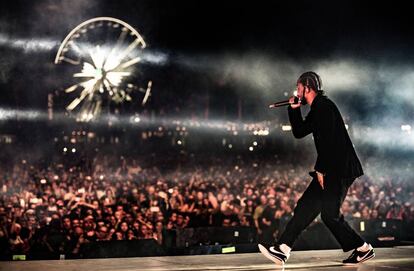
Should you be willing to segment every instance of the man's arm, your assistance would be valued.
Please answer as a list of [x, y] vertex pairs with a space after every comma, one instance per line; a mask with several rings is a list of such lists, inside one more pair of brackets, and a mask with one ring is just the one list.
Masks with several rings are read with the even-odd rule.
[[318, 149], [318, 155], [316, 163], [314, 169], [318, 172], [324, 175], [331, 169], [332, 163], [335, 159], [334, 151], [335, 149], [334, 143], [335, 133], [335, 120], [336, 122], [335, 113], [332, 107], [325, 104], [318, 108], [315, 112], [315, 123], [318, 139], [319, 144]]
[[292, 132], [296, 139], [297, 138], [302, 138], [311, 133], [312, 129], [310, 121], [307, 116], [306, 120], [303, 120], [300, 108], [296, 108], [294, 109], [290, 106], [288, 106], [288, 112], [289, 118], [292, 128]]

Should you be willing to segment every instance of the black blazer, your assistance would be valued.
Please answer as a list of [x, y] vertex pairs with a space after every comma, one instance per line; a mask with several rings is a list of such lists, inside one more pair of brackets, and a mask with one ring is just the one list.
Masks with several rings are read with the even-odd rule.
[[325, 174], [342, 178], [355, 178], [363, 175], [363, 169], [354, 149], [339, 110], [333, 102], [325, 96], [317, 95], [312, 103], [310, 111], [304, 121], [299, 107], [293, 110], [289, 105], [288, 110], [289, 118], [292, 128], [293, 135], [297, 138], [301, 138], [313, 132], [314, 140], [317, 152], [317, 160], [314, 169], [317, 171]]

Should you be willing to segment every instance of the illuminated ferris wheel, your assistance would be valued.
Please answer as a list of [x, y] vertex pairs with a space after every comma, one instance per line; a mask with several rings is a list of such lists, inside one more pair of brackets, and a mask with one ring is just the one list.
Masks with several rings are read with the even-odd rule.
[[65, 108], [71, 112], [76, 112], [78, 121], [90, 121], [100, 114], [104, 103], [113, 102], [117, 104], [132, 100], [133, 93], [140, 93], [139, 98], [142, 105], [146, 104], [151, 92], [152, 81], [148, 81], [145, 88], [137, 86], [139, 74], [138, 64], [142, 61], [146, 44], [141, 35], [130, 25], [118, 19], [109, 17], [98, 17], [83, 22], [72, 30], [63, 41], [55, 57], [55, 64], [70, 64], [73, 83], [69, 84], [64, 90], [67, 95], [77, 95]]

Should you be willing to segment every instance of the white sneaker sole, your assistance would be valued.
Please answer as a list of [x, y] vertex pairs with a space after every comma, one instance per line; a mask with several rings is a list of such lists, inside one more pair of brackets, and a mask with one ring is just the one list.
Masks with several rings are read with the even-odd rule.
[[282, 260], [270, 254], [266, 248], [260, 244], [258, 244], [259, 249], [262, 254], [267, 258], [272, 261], [278, 266], [283, 267], [284, 263]]

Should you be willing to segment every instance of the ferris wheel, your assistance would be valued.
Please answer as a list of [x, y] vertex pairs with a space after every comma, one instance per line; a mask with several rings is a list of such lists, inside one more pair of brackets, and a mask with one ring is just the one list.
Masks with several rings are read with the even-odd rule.
[[132, 94], [138, 92], [141, 105], [145, 105], [151, 94], [152, 81], [147, 81], [145, 87], [137, 87], [137, 77], [139, 73], [138, 64], [142, 61], [146, 44], [141, 35], [130, 25], [118, 19], [109, 17], [98, 17], [86, 21], [75, 27], [66, 37], [59, 48], [55, 58], [54, 64], [66, 64], [70, 66], [73, 83], [66, 86], [64, 90], [65, 94], [76, 94], [75, 98], [66, 106], [66, 110], [76, 113], [78, 121], [91, 121], [100, 114], [104, 103], [113, 102], [117, 104], [132, 100]]

